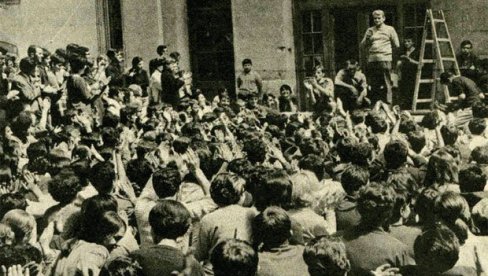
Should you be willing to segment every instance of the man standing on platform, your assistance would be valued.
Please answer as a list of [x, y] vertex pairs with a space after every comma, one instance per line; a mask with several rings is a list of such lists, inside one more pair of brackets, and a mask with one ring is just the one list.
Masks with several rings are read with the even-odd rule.
[[392, 81], [391, 77], [392, 63], [392, 56], [393, 48], [398, 48], [400, 45], [398, 35], [393, 27], [385, 24], [385, 13], [381, 10], [377, 10], [372, 13], [374, 21], [374, 26], [367, 29], [364, 37], [361, 42], [361, 46], [368, 50], [368, 64], [367, 69], [368, 79], [372, 89], [372, 93], [371, 98], [373, 103], [379, 100], [381, 100], [392, 104]]

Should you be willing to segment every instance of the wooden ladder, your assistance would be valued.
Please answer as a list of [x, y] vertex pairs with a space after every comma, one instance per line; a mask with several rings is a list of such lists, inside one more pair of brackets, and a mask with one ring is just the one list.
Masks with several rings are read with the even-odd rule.
[[[412, 112], [420, 112], [423, 110], [431, 110], [436, 100], [436, 92], [440, 84], [439, 76], [442, 72], [451, 71], [454, 75], [459, 76], [460, 72], [447, 24], [442, 10], [435, 11], [427, 8], [421, 46], [419, 63], [417, 71], [412, 106]], [[447, 86], [443, 86], [442, 89], [444, 100], [447, 103], [457, 99], [457, 97], [451, 97]]]

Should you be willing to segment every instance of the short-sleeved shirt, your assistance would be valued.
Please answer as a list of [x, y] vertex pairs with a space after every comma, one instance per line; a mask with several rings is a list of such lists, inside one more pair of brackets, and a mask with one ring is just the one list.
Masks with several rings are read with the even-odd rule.
[[357, 88], [362, 86], [363, 90], [367, 88], [367, 83], [365, 74], [364, 74], [360, 71], [356, 71], [353, 77], [351, 75], [347, 73], [345, 69], [341, 69], [337, 74], [335, 78], [336, 85], [338, 81], [341, 81], [347, 84], [352, 85]]
[[240, 85], [238, 88], [240, 92], [256, 93], [260, 92], [258, 90], [258, 83], [261, 82], [261, 77], [256, 71], [252, 70], [248, 73], [241, 73], [238, 77], [238, 83], [240, 83]]

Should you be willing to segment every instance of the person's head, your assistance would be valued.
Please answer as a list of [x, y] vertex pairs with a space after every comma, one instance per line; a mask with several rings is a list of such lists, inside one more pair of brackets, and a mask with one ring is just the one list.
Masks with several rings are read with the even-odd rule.
[[169, 57], [173, 59], [178, 63], [180, 60], [181, 54], [178, 52], [171, 52], [169, 56], [171, 56]]
[[409, 37], [405, 37], [407, 38], [404, 38], [404, 45], [405, 49], [409, 49], [413, 47], [414, 46], [414, 42], [413, 38]]
[[252, 109], [252, 108], [256, 108], [258, 106], [258, 102], [259, 100], [258, 95], [254, 93], [250, 93], [247, 98], [247, 106]]
[[323, 179], [325, 174], [324, 165], [325, 159], [319, 156], [320, 155], [313, 154], [309, 154], [304, 156], [299, 160], [299, 161], [298, 165], [300, 169], [314, 172], [316, 176], [319, 180]]
[[349, 165], [342, 174], [341, 179], [341, 183], [345, 191], [348, 195], [352, 196], [356, 195], [360, 188], [367, 185], [369, 181], [370, 174], [368, 169], [362, 166], [354, 165]]
[[384, 23], [386, 18], [385, 17], [384, 11], [380, 10], [376, 10], [372, 12], [372, 14], [375, 26], [380, 27]]
[[96, 217], [91, 214], [82, 214], [82, 222], [80, 231], [78, 234], [78, 238], [87, 242], [95, 243], [106, 247], [110, 249], [124, 236], [126, 230], [126, 226], [122, 218], [114, 211], [108, 211]]
[[114, 187], [114, 182], [116, 178], [114, 165], [110, 162], [106, 161], [107, 162], [100, 162], [93, 166], [91, 170], [91, 174], [89, 179], [91, 184], [95, 187], [99, 194], [112, 194]]
[[245, 188], [245, 180], [233, 173], [220, 173], [213, 179], [210, 188], [210, 193], [211, 197], [216, 204], [220, 206], [226, 206], [236, 204], [240, 202], [244, 192]]
[[87, 61], [85, 58], [76, 56], [77, 57], [72, 57], [69, 62], [71, 70], [72, 73], [81, 74], [83, 74], [84, 73], [86, 68], [87, 68]]
[[455, 233], [459, 240], [463, 245], [468, 236], [469, 229], [468, 224], [469, 226], [471, 220], [471, 216], [468, 203], [460, 194], [453, 192], [448, 191], [441, 194], [436, 198], [434, 206], [434, 210], [436, 219], [444, 223]]
[[483, 191], [487, 181], [487, 176], [483, 172], [479, 165], [474, 164], [470, 164], [461, 169], [459, 173], [458, 180], [461, 192], [465, 193], [478, 192]]
[[457, 128], [453, 125], [443, 125], [440, 130], [442, 138], [443, 138], [445, 145], [453, 145], [456, 143], [458, 136], [458, 132]]
[[365, 227], [372, 229], [379, 227], [385, 226], [386, 222], [390, 219], [395, 202], [395, 192], [393, 188], [382, 183], [377, 183], [373, 182], [368, 185], [361, 187], [359, 191], [357, 203], [357, 209], [361, 217], [361, 224]]
[[442, 185], [450, 183], [458, 183], [458, 168], [457, 163], [455, 159], [447, 150], [442, 149], [432, 154], [427, 165], [427, 169], [426, 174], [424, 181], [424, 185], [428, 187], [434, 185]]
[[460, 47], [461, 45], [461, 52], [462, 54], [467, 56], [471, 54], [473, 49], [473, 43], [469, 40], [464, 40], [463, 42], [462, 40]]
[[386, 167], [390, 169], [396, 169], [404, 165], [407, 160], [408, 154], [408, 146], [403, 142], [399, 140], [394, 140], [386, 144], [386, 145], [384, 149], [384, 156], [386, 163]]
[[264, 142], [261, 139], [257, 138], [253, 138], [248, 140], [244, 141], [243, 151], [247, 153], [247, 157], [252, 164], [261, 163], [265, 161], [266, 157], [266, 146]]
[[314, 239], [306, 245], [303, 254], [303, 258], [308, 267], [308, 271], [311, 276], [319, 276], [323, 275], [338, 276], [346, 276], [350, 268], [350, 263], [347, 257], [345, 244], [340, 237], [332, 236], [322, 236]]
[[102, 276], [140, 276], [144, 275], [143, 270], [139, 263], [135, 260], [127, 256], [120, 256], [108, 260], [103, 266], [100, 271], [99, 275]]
[[442, 73], [441, 72], [440, 79], [441, 84], [445, 84], [446, 85], [450, 83], [451, 83], [451, 81], [454, 76], [451, 72], [447, 71]]
[[292, 94], [292, 90], [290, 86], [286, 84], [285, 84], [280, 87], [280, 95], [284, 98], [290, 98], [290, 97]]
[[340, 158], [341, 162], [346, 163], [352, 161], [351, 159], [352, 153], [357, 143], [355, 139], [351, 137], [345, 137], [338, 141], [336, 148], [337, 150], [338, 155]]
[[21, 59], [19, 66], [20, 72], [29, 76], [34, 76], [36, 68], [36, 64], [34, 59], [29, 57], [28, 57]]
[[399, 223], [404, 224], [411, 214], [411, 210], [410, 205], [412, 198], [412, 194], [408, 190], [389, 183], [389, 185], [393, 187], [395, 191], [395, 202], [390, 219], [390, 224]]
[[82, 184], [80, 180], [72, 170], [61, 170], [61, 172], [52, 178], [48, 183], [48, 191], [52, 198], [61, 204], [64, 205], [71, 203], [75, 199], [77, 194], [82, 188]]
[[278, 247], [288, 241], [292, 234], [291, 231], [291, 221], [289, 216], [285, 210], [279, 207], [272, 206], [267, 208], [261, 213], [255, 217], [252, 223], [252, 230], [256, 245], [262, 243], [265, 250], [269, 250]]
[[165, 45], [159, 45], [156, 50], [156, 51], [159, 56], [163, 56], [166, 52], [167, 50], [167, 46]]
[[135, 69], [139, 70], [143, 69], [144, 65], [144, 62], [142, 58], [138, 56], [137, 56], [132, 59], [132, 68]]
[[458, 239], [454, 233], [447, 227], [441, 224], [437, 224], [429, 228], [416, 238], [414, 245], [414, 250], [415, 260], [418, 266], [424, 271], [433, 275], [438, 275], [450, 269], [455, 265], [459, 258], [459, 250], [460, 244]]
[[424, 133], [421, 131], [412, 131], [407, 134], [408, 141], [412, 150], [417, 153], [420, 153], [425, 146], [426, 144], [426, 139]]
[[243, 60], [242, 63], [243, 68], [244, 72], [249, 73], [252, 69], [253, 63], [252, 65], [252, 60], [247, 58]]
[[263, 95], [263, 104], [268, 107], [274, 107], [276, 104], [276, 98], [273, 94], [267, 93]]
[[353, 59], [350, 59], [346, 61], [346, 65], [345, 69], [348, 74], [352, 76], [354, 76], [354, 75], [358, 69], [359, 68], [359, 64], [357, 60]]
[[425, 225], [431, 225], [435, 223], [435, 218], [434, 209], [435, 201], [439, 193], [436, 189], [432, 188], [424, 188], [420, 193], [416, 199], [414, 206], [415, 213], [418, 215], [420, 224]]
[[365, 124], [370, 127], [373, 134], [384, 133], [387, 129], [388, 128], [387, 123], [384, 117], [382, 117], [379, 113], [373, 112], [369, 112], [365, 119]]
[[95, 218], [100, 217], [105, 213], [109, 211], [114, 211], [115, 213], [118, 209], [118, 204], [116, 200], [113, 196], [105, 194], [98, 194], [87, 199], [83, 201], [81, 208], [81, 216], [91, 216]]
[[123, 60], [122, 52], [120, 50], [114, 49], [108, 49], [106, 54], [110, 61], [110, 63], [115, 63], [117, 64], [122, 62]]
[[471, 160], [475, 162], [480, 165], [483, 165], [488, 164], [488, 146], [481, 146], [473, 149], [473, 150], [471, 153]]
[[318, 190], [319, 182], [317, 178], [314, 174], [310, 172], [306, 173], [305, 171], [301, 171], [290, 176], [292, 184], [292, 206], [297, 209], [305, 207], [310, 207], [315, 199], [313, 194], [314, 190]]
[[152, 177], [153, 185], [155, 191], [157, 196], [161, 199], [174, 196], [179, 189], [182, 181], [181, 176], [177, 168], [170, 166], [166, 166], [168, 167], [160, 169], [155, 171]]
[[127, 163], [126, 174], [129, 180], [134, 183], [141, 189], [143, 189], [153, 172], [153, 169], [150, 163], [146, 160], [133, 159], [135, 160], [131, 160]]
[[252, 247], [247, 242], [235, 239], [229, 239], [231, 240], [224, 241], [216, 245], [211, 254], [210, 261], [213, 267], [214, 276], [226, 276], [230, 275], [239, 276], [256, 276], [258, 265], [258, 255]]
[[7, 212], [3, 217], [0, 223], [7, 225], [11, 228], [15, 235], [15, 244], [22, 244], [35, 243], [37, 240], [37, 225], [34, 217], [23, 210], [18, 209], [14, 209]]
[[481, 200], [473, 207], [472, 212], [472, 217], [474, 225], [479, 231], [479, 235], [487, 236], [488, 234], [488, 199], [486, 198], [485, 198]]
[[264, 176], [264, 179], [258, 183], [253, 183], [251, 184], [256, 185], [253, 196], [255, 200], [255, 207], [261, 211], [270, 206], [278, 206], [286, 209], [290, 206], [292, 199], [292, 183], [287, 173], [283, 170], [273, 170]]
[[314, 75], [316, 79], [320, 79], [324, 77], [325, 75], [325, 71], [323, 66], [322, 65], [318, 65], [314, 67]]
[[472, 135], [482, 135], [484, 132], [486, 128], [486, 123], [484, 119], [480, 118], [474, 118], [469, 122], [468, 127]]
[[25, 210], [27, 206], [27, 202], [25, 197], [20, 193], [5, 193], [7, 194], [0, 195], [0, 220], [8, 211], [16, 209]]
[[28, 56], [33, 59], [38, 63], [39, 63], [43, 60], [44, 54], [43, 56], [44, 52], [43, 50], [40, 46], [36, 45], [30, 45], [28, 48]]
[[15, 234], [10, 226], [6, 224], [0, 223], [0, 246], [6, 245], [10, 245], [14, 243], [15, 239]]
[[170, 239], [175, 240], [178, 238], [183, 236], [188, 230], [191, 224], [190, 214], [186, 207], [180, 202], [173, 200], [159, 200], [155, 206], [151, 210], [149, 214], [149, 223], [151, 226], [151, 231], [155, 245], [163, 239]]
[[356, 165], [365, 166], [367, 167], [369, 165], [369, 161], [372, 160], [373, 156], [373, 147], [370, 143], [362, 142], [360, 143], [355, 143], [353, 147], [353, 151], [352, 151], [350, 156], [351, 158], [351, 163]]

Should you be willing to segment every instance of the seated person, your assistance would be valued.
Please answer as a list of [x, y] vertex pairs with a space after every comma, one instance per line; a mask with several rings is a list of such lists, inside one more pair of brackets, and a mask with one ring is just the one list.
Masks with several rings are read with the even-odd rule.
[[453, 111], [470, 107], [479, 102], [484, 97], [474, 81], [466, 77], [462, 76], [455, 76], [450, 72], [445, 72], [440, 75], [440, 80], [441, 84], [448, 86], [450, 95], [452, 97], [458, 97], [458, 100], [450, 104], [452, 105], [448, 108]]
[[340, 98], [342, 102], [344, 111], [351, 111], [357, 108], [368, 104], [369, 99], [367, 99], [367, 91], [368, 85], [366, 80], [366, 76], [363, 74], [359, 68], [359, 63], [355, 60], [351, 59], [346, 61], [346, 67], [338, 72], [335, 78], [335, 91], [336, 97]]
[[172, 275], [173, 271], [183, 271], [187, 266], [191, 268], [192, 273], [189, 275], [203, 275], [203, 269], [197, 261], [193, 258], [188, 259], [179, 248], [176, 240], [184, 236], [189, 229], [191, 220], [189, 211], [179, 202], [172, 200], [160, 200], [151, 210], [149, 214], [149, 223], [152, 229], [151, 231], [155, 245], [144, 248], [133, 252], [132, 257], [139, 262], [145, 275]]
[[461, 49], [460, 53], [456, 56], [461, 74], [463, 76], [469, 78], [474, 81], [478, 81], [478, 72], [479, 60], [477, 56], [473, 52], [473, 43], [469, 40], [463, 40], [460, 45]]
[[383, 183], [372, 183], [359, 189], [359, 195], [357, 203], [357, 208], [361, 216], [361, 221], [357, 226], [345, 231], [343, 237], [346, 248], [347, 254], [351, 263], [351, 271], [353, 275], [362, 275], [386, 263], [396, 267], [414, 264], [414, 260], [409, 254], [408, 247], [388, 233], [386, 226], [395, 203], [395, 193], [393, 188], [387, 186]]
[[258, 255], [254, 250], [247, 242], [235, 239], [230, 239], [217, 244], [212, 252], [210, 259], [213, 269], [213, 275], [218, 276], [226, 276], [230, 275], [241, 276], [255, 276], [258, 268]]
[[286, 84], [285, 84], [280, 87], [280, 95], [278, 100], [279, 102], [279, 111], [282, 112], [295, 112], [297, 111], [297, 107], [295, 101], [295, 100], [292, 96], [293, 92], [290, 86]]
[[467, 267], [454, 267], [459, 257], [459, 250], [460, 244], [458, 239], [454, 233], [447, 227], [441, 224], [438, 224], [428, 229], [417, 238], [414, 247], [416, 265], [412, 266], [406, 266], [401, 268], [401, 275], [407, 276], [414, 275], [476, 275], [476, 271], [474, 269]]
[[307, 267], [303, 260], [303, 246], [299, 245], [292, 245], [288, 242], [291, 237], [291, 221], [286, 211], [278, 207], [273, 206], [268, 208], [253, 219], [253, 232], [255, 245], [259, 248], [259, 256], [258, 275], [307, 275]]

